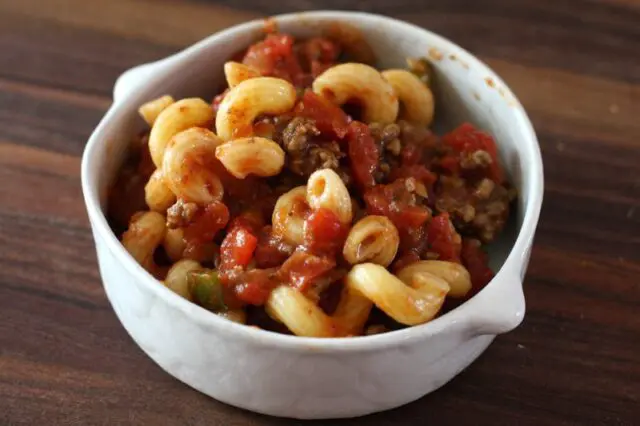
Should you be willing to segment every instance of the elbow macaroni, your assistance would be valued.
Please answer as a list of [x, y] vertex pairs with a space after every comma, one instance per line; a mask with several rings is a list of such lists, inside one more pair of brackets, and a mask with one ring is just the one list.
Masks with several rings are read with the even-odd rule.
[[200, 262], [212, 262], [214, 258], [216, 250], [216, 246], [215, 243], [211, 242], [204, 243], [193, 246], [188, 246], [184, 238], [184, 230], [181, 228], [177, 228], [173, 229], [167, 229], [163, 242], [163, 247], [166, 253], [173, 263], [183, 259], [188, 259]]
[[179, 228], [173, 229], [167, 229], [165, 236], [163, 240], [163, 247], [167, 255], [172, 262], [177, 262], [183, 259], [184, 255], [184, 251], [186, 247], [186, 243], [184, 239], [184, 233], [183, 229]]
[[240, 179], [244, 179], [247, 175], [252, 174], [263, 177], [274, 176], [280, 173], [284, 165], [285, 159], [285, 153], [279, 145], [271, 140], [260, 137], [247, 137], [224, 143], [216, 148], [215, 154], [218, 159], [233, 176]]
[[205, 128], [209, 127], [213, 119], [213, 111], [210, 105], [201, 99], [197, 98], [183, 99], [168, 106], [160, 113], [154, 122], [149, 137], [149, 148], [152, 160], [157, 168], [162, 167], [164, 153], [169, 140], [178, 133], [193, 127], [201, 127]]
[[397, 273], [398, 278], [406, 282], [411, 276], [422, 273], [428, 273], [436, 276], [448, 282], [450, 287], [449, 296], [456, 298], [460, 298], [466, 296], [471, 289], [472, 285], [470, 275], [466, 268], [460, 264], [453, 262], [433, 260], [426, 260], [413, 263], [405, 267]]
[[296, 90], [290, 83], [284, 80], [271, 77], [258, 77], [243, 81], [229, 91], [220, 104], [216, 117], [216, 130], [219, 137], [226, 141], [239, 137], [253, 136], [253, 122], [258, 116], [266, 114], [273, 115], [282, 114], [291, 110], [295, 104], [296, 98]]
[[133, 217], [128, 229], [123, 235], [122, 240], [122, 244], [135, 260], [149, 272], [155, 275], [159, 274], [159, 268], [155, 263], [153, 257], [155, 251], [163, 240], [166, 230], [165, 217], [159, 213], [155, 212], [140, 212]]
[[172, 96], [166, 95], [161, 97], [143, 104], [138, 110], [138, 111], [142, 118], [146, 121], [149, 126], [153, 126], [158, 116], [162, 111], [175, 102]]
[[381, 216], [369, 215], [358, 221], [351, 229], [344, 244], [343, 253], [345, 259], [352, 265], [360, 263], [369, 262], [377, 264], [386, 267], [391, 264], [396, 255], [400, 241], [397, 229], [387, 217]]
[[392, 123], [396, 120], [399, 107], [398, 99], [392, 87], [381, 75], [376, 69], [364, 64], [352, 63], [344, 63], [330, 68], [315, 79], [312, 86], [314, 92], [330, 100], [337, 105], [342, 105], [350, 101], [357, 101], [363, 108], [363, 120], [367, 123], [377, 122], [385, 124]]
[[212, 169], [212, 164], [216, 161], [215, 156], [216, 149], [221, 142], [212, 131], [201, 128], [190, 128], [175, 135], [166, 147], [162, 166], [166, 184], [178, 198], [204, 205], [210, 203], [221, 200], [223, 196], [224, 189], [218, 176]]
[[335, 213], [342, 224], [350, 224], [353, 218], [352, 205], [352, 201], [348, 190], [336, 172], [330, 169], [322, 169], [316, 171], [310, 175], [307, 184], [306, 200], [309, 206], [315, 210], [322, 208], [328, 209]]
[[195, 271], [201, 269], [201, 265], [197, 261], [185, 259], [177, 261], [170, 269], [164, 281], [165, 286], [184, 298], [191, 301], [192, 297], [189, 289], [188, 276], [189, 272]]
[[252, 67], [233, 61], [229, 61], [224, 64], [224, 71], [228, 86], [232, 88], [236, 86], [246, 80], [253, 78], [260, 77], [259, 71]]
[[265, 306], [266, 311], [271, 317], [287, 326], [295, 335], [310, 337], [342, 337], [359, 334], [362, 330], [372, 307], [372, 303], [360, 294], [345, 287], [342, 292], [340, 301], [333, 315], [329, 316], [323, 310], [297, 290], [287, 285], [282, 285], [273, 290]]
[[151, 211], [156, 211], [162, 213], [166, 212], [169, 207], [175, 203], [176, 199], [175, 195], [166, 183], [161, 169], [156, 169], [150, 177], [145, 187], [145, 200]]
[[286, 326], [296, 335], [311, 337], [340, 337], [361, 333], [371, 310], [374, 304], [386, 314], [401, 324], [410, 325], [422, 324], [431, 320], [437, 315], [451, 289], [466, 280], [464, 268], [446, 265], [447, 261], [414, 268], [406, 267], [396, 277], [384, 267], [373, 263], [365, 263], [354, 266], [346, 277], [340, 301], [333, 315], [328, 315], [319, 307], [298, 290], [285, 284], [278, 287], [272, 292], [265, 307], [269, 315]]
[[272, 218], [272, 225], [275, 234], [280, 236], [287, 242], [291, 244], [298, 245], [303, 244], [304, 234], [304, 213], [308, 208], [306, 197], [307, 190], [306, 186], [299, 186], [280, 196], [277, 201], [274, 208]]
[[392, 274], [384, 267], [371, 263], [355, 265], [345, 278], [346, 285], [361, 293], [394, 320], [405, 325], [415, 325], [427, 322], [434, 318], [441, 308], [449, 289], [448, 282], [434, 275], [422, 272], [410, 275], [404, 282]]
[[401, 118], [418, 125], [429, 126], [433, 120], [434, 112], [434, 99], [431, 90], [416, 76], [407, 70], [395, 69], [382, 72], [382, 77], [391, 85], [399, 100], [404, 106], [403, 110], [404, 114]]

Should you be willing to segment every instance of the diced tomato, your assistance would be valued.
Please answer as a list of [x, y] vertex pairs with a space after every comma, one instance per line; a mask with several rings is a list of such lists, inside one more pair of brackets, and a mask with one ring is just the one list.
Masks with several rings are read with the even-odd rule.
[[184, 228], [184, 239], [188, 242], [204, 242], [211, 241], [220, 230], [224, 228], [229, 220], [229, 211], [224, 203], [218, 202], [214, 202], [206, 206], [197, 213], [191, 223]]
[[309, 253], [297, 251], [281, 266], [278, 275], [282, 281], [287, 283], [301, 291], [306, 291], [315, 281], [331, 271], [336, 266], [335, 261], [328, 257], [322, 256], [317, 256]]
[[340, 47], [332, 40], [322, 37], [314, 37], [305, 41], [300, 48], [300, 56], [309, 62], [318, 61], [324, 63], [329, 63], [334, 62], [337, 60], [340, 53]]
[[289, 81], [295, 85], [304, 75], [297, 58], [293, 52], [293, 48], [294, 40], [292, 36], [287, 34], [269, 34], [264, 40], [251, 46], [247, 51], [242, 62], [246, 65], [253, 67], [260, 71], [261, 75], [281, 78]]
[[264, 219], [260, 210], [254, 209], [250, 209], [244, 211], [233, 219], [230, 223], [228, 228], [231, 229], [238, 227], [243, 227], [256, 236], [264, 224]]
[[220, 247], [220, 269], [224, 270], [233, 268], [239, 266], [245, 268], [250, 262], [257, 245], [257, 238], [246, 228], [242, 226], [237, 226], [229, 230]]
[[488, 255], [482, 250], [480, 241], [476, 239], [469, 239], [465, 238], [462, 242], [461, 256], [463, 265], [466, 267], [470, 275], [472, 283], [472, 289], [470, 293], [467, 297], [470, 297], [478, 292], [490, 282], [494, 275], [493, 271], [488, 267]]
[[422, 161], [423, 151], [418, 145], [414, 144], [405, 144], [402, 149], [400, 153], [401, 161], [403, 166], [409, 166], [418, 164]]
[[257, 268], [265, 268], [274, 267], [282, 264], [292, 253], [294, 249], [292, 246], [284, 242], [280, 237], [273, 234], [271, 226], [265, 226], [260, 233], [258, 240], [258, 244], [255, 251], [254, 258]]
[[442, 213], [431, 220], [427, 228], [427, 238], [429, 249], [439, 255], [439, 260], [460, 262], [461, 239], [450, 220], [448, 213]]
[[394, 180], [401, 178], [406, 178], [413, 177], [418, 181], [423, 183], [427, 189], [431, 188], [432, 186], [437, 180], [437, 176], [426, 168], [424, 165], [413, 165], [409, 166], [400, 166], [393, 169], [389, 176], [389, 179]]
[[361, 189], [365, 190], [372, 187], [376, 184], [375, 175], [379, 165], [380, 153], [377, 145], [371, 135], [368, 126], [362, 122], [352, 121], [349, 126], [348, 141], [348, 156], [350, 160], [354, 179]]
[[502, 183], [504, 178], [504, 174], [499, 162], [496, 144], [493, 138], [488, 134], [475, 128], [471, 123], [465, 123], [442, 137], [443, 142], [451, 147], [459, 153], [471, 153], [480, 150], [484, 150], [491, 156], [492, 162], [489, 168], [489, 177], [497, 183]]
[[342, 109], [332, 103], [328, 100], [316, 94], [310, 90], [306, 90], [303, 95], [301, 101], [295, 106], [294, 113], [296, 116], [313, 119], [318, 130], [328, 137], [343, 139], [347, 134], [348, 130], [349, 119]]
[[447, 155], [441, 159], [439, 163], [440, 167], [452, 174], [458, 174], [460, 171], [460, 160], [457, 156], [451, 155]]
[[431, 215], [429, 208], [425, 206], [415, 204], [412, 195], [405, 186], [405, 179], [399, 179], [388, 185], [377, 185], [370, 189], [365, 193], [364, 198], [367, 208], [367, 212], [370, 214], [387, 216], [399, 230], [411, 228], [418, 228], [428, 220]]
[[305, 221], [304, 226], [304, 246], [310, 251], [314, 253], [325, 254], [333, 254], [342, 247], [348, 232], [347, 226], [341, 223], [335, 213], [329, 209], [321, 208], [312, 212]]
[[253, 305], [260, 306], [265, 304], [271, 292], [280, 282], [275, 275], [275, 271], [271, 269], [252, 269], [254, 270], [244, 271], [235, 279], [236, 281], [232, 287], [236, 297], [242, 302]]
[[301, 45], [299, 49], [299, 55], [302, 68], [306, 71], [310, 71], [313, 78], [321, 74], [327, 69], [335, 64], [340, 53], [340, 47], [334, 42], [326, 38], [320, 37], [315, 37], [308, 40]]

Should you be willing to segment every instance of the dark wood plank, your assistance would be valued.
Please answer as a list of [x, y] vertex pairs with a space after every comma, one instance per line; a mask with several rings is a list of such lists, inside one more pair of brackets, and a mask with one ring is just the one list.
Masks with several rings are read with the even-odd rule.
[[[530, 114], [538, 132], [545, 164], [545, 203], [525, 285], [527, 317], [516, 331], [499, 337], [477, 362], [441, 390], [405, 407], [365, 418], [335, 422], [342, 425], [383, 424], [532, 425], [581, 424], [632, 425], [640, 422], [640, 320], [636, 312], [640, 302], [640, 134], [638, 115], [640, 100], [640, 4], [634, 0], [563, 0], [552, 2], [494, 0], [479, 2], [456, 0], [445, 2], [409, 0], [390, 2], [375, 0], [350, 7], [398, 16], [448, 36], [486, 60], [514, 90]], [[161, 424], [290, 425], [298, 422], [259, 416], [215, 402], [175, 380], [155, 366], [130, 339], [111, 310], [99, 280], [92, 239], [82, 201], [79, 178], [80, 155], [88, 137], [109, 104], [113, 82], [128, 67], [165, 56], [221, 28], [254, 17], [277, 12], [346, 6], [335, 0], [244, 1], [115, 0], [102, 4], [77, 0], [0, 2], [0, 317], [0, 425], [69, 424]]]

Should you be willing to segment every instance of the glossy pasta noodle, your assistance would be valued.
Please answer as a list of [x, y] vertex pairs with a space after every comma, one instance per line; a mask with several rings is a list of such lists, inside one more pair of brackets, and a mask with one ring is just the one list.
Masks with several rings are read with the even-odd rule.
[[438, 108], [430, 86], [434, 74], [425, 58], [408, 58], [408, 68], [379, 69], [344, 57], [350, 50], [338, 40], [318, 37], [298, 41], [289, 34], [271, 33], [215, 72], [223, 73], [228, 86], [210, 102], [202, 98], [175, 99], [169, 94], [140, 105], [139, 114], [149, 128], [135, 140], [132, 155], [123, 167], [109, 197], [109, 220], [131, 257], [177, 295], [229, 320], [278, 332], [311, 337], [342, 337], [374, 334], [425, 323], [479, 292], [493, 277], [484, 248], [499, 236], [509, 217], [515, 193], [504, 174], [493, 138], [467, 122], [441, 136], [429, 130]]

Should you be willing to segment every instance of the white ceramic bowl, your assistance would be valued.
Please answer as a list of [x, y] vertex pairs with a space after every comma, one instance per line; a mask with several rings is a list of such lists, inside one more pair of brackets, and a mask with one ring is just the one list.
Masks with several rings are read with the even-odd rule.
[[145, 101], [170, 92], [174, 97], [199, 96], [209, 100], [222, 80], [222, 62], [261, 36], [264, 22], [259, 20], [226, 29], [162, 61], [136, 67], [123, 74], [114, 85], [114, 102], [90, 138], [82, 160], [82, 187], [96, 245], [100, 271], [108, 298], [124, 327], [146, 354], [171, 375], [202, 392], [228, 404], [271, 415], [301, 418], [329, 418], [358, 416], [389, 409], [411, 402], [445, 384], [478, 357], [498, 334], [512, 330], [522, 321], [525, 309], [522, 285], [542, 201], [543, 179], [541, 158], [534, 130], [521, 105], [501, 79], [477, 58], [448, 40], [410, 24], [371, 14], [342, 12], [312, 12], [274, 17], [280, 29], [298, 36], [316, 35], [329, 24], [342, 23], [357, 27], [375, 51], [381, 68], [404, 65], [405, 56], [431, 56], [437, 75], [436, 99], [438, 128], [450, 129], [468, 119], [496, 137], [505, 167], [520, 193], [512, 224], [500, 241], [490, 247], [493, 267], [500, 270], [490, 284], [470, 301], [429, 323], [380, 335], [353, 338], [321, 339], [282, 335], [235, 324], [179, 297], [155, 280], [125, 251], [105, 220], [107, 189], [122, 162], [127, 143], [144, 126], [135, 111]]

